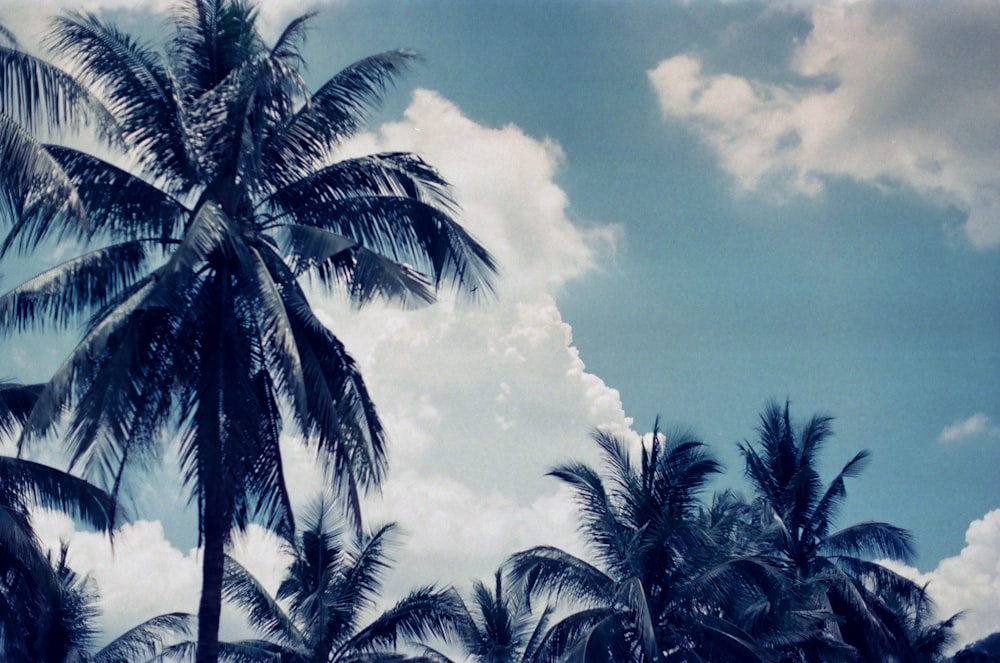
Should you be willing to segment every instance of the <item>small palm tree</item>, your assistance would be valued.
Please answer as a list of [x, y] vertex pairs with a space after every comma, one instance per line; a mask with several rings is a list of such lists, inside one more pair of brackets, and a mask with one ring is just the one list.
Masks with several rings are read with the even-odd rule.
[[67, 564], [68, 544], [62, 543], [58, 557], [48, 554], [54, 582], [47, 586], [44, 613], [26, 626], [25, 640], [35, 647], [24, 660], [36, 663], [125, 663], [148, 661], [159, 655], [167, 645], [191, 632], [192, 616], [184, 613], [173, 613], [156, 616], [130, 629], [96, 651], [92, 645], [97, 632], [95, 622], [100, 612], [98, 606], [99, 592], [89, 577], [80, 575]]
[[[855, 476], [867, 465], [869, 451], [858, 452], [824, 488], [817, 467], [820, 452], [831, 433], [831, 417], [817, 414], [796, 430], [789, 413], [789, 406], [770, 402], [761, 414], [756, 446], [744, 441], [739, 446], [746, 463], [746, 473], [756, 491], [765, 551], [778, 569], [783, 569], [785, 582], [779, 589], [773, 614], [811, 615], [815, 627], [806, 639], [797, 638], [792, 651], [810, 661], [852, 658], [860, 649], [873, 651], [876, 658], [884, 655], [899, 635], [881, 615], [890, 614], [886, 600], [913, 606], [920, 590], [915, 584], [871, 560], [881, 558], [910, 561], [913, 551], [912, 536], [905, 530], [884, 522], [865, 522], [835, 530], [835, 522], [846, 495], [845, 479]], [[850, 634], [843, 633], [842, 626], [850, 626]]]
[[604, 460], [603, 473], [581, 463], [562, 465], [550, 473], [573, 488], [580, 508], [581, 531], [596, 556], [597, 566], [555, 548], [541, 547], [515, 554], [509, 562], [530, 593], [544, 589], [576, 602], [582, 608], [552, 629], [568, 647], [574, 640], [569, 660], [654, 662], [698, 660], [696, 656], [716, 655], [716, 660], [767, 660], [767, 655], [727, 618], [727, 608], [736, 596], [755, 589], [749, 570], [757, 565], [752, 556], [732, 557], [720, 544], [725, 537], [723, 522], [705, 518], [699, 495], [713, 475], [722, 469], [703, 444], [684, 431], [664, 438], [656, 426], [649, 446], [643, 444], [638, 465], [632, 458], [625, 440], [601, 431], [594, 435]]
[[[385, 434], [358, 368], [337, 337], [316, 317], [299, 279], [309, 275], [329, 291], [342, 291], [358, 306], [382, 297], [408, 305], [432, 301], [440, 287], [450, 285], [465, 293], [488, 293], [495, 268], [492, 256], [459, 225], [446, 181], [416, 154], [393, 152], [337, 160], [342, 142], [356, 133], [392, 81], [418, 58], [410, 51], [392, 51], [364, 58], [310, 91], [304, 83], [302, 49], [311, 13], [292, 20], [271, 45], [260, 35], [254, 5], [243, 0], [179, 0], [171, 13], [172, 33], [161, 53], [91, 14], [69, 13], [56, 19], [48, 44], [69, 73], [8, 43], [0, 51], [0, 199], [13, 225], [0, 250], [31, 253], [49, 239], [79, 242], [81, 253], [0, 297], [0, 329], [71, 328], [82, 321], [83, 338], [47, 386], [25, 432], [36, 437], [52, 432], [67, 411], [71, 464], [116, 494], [132, 474], [160, 460], [163, 437], [179, 438], [181, 475], [198, 510], [199, 535], [204, 545], [198, 661], [215, 661], [226, 547], [231, 531], [256, 520], [290, 538], [296, 531], [283, 476], [279, 434], [287, 423], [315, 450], [358, 521], [358, 495], [381, 482], [387, 467]], [[38, 129], [93, 128], [114, 156], [87, 153], [65, 144], [40, 144]]]
[[[471, 601], [463, 603], [461, 611], [456, 617], [452, 633], [465, 656], [463, 660], [473, 663], [534, 663], [552, 658], [548, 630], [553, 609], [549, 604], [540, 610], [533, 610], [529, 597], [519, 592], [517, 586], [505, 581], [505, 573], [502, 567], [495, 572], [492, 589], [478, 579], [473, 583]], [[440, 663], [452, 663], [452, 659], [437, 649], [425, 647], [424, 653]]]
[[[101, 531], [110, 531], [116, 523], [116, 505], [108, 494], [78, 477], [48, 466], [21, 458], [0, 456], [0, 653], [6, 661], [51, 661], [58, 651], [58, 644], [49, 642], [46, 624], [63, 623], [53, 611], [58, 607], [63, 578], [58, 574], [66, 571], [63, 557], [55, 570], [36, 536], [31, 517], [32, 508], [47, 508], [61, 511]], [[43, 385], [23, 385], [9, 382], [0, 384], [0, 433], [9, 435], [27, 418], [37, 400]]]
[[[396, 647], [402, 641], [418, 641], [444, 635], [452, 630], [463, 605], [455, 590], [439, 590], [429, 587], [417, 589], [364, 625], [364, 616], [376, 606], [383, 573], [390, 567], [387, 548], [391, 545], [395, 527], [390, 523], [360, 537], [333, 525], [335, 512], [331, 500], [324, 498], [316, 502], [303, 519], [304, 526], [291, 549], [292, 562], [275, 595], [271, 595], [249, 571], [232, 558], [227, 558], [224, 592], [228, 600], [245, 611], [249, 622], [262, 636], [257, 640], [220, 644], [220, 659], [226, 661], [280, 660], [292, 663], [322, 663], [407, 660], [418, 661], [427, 659], [396, 653]], [[175, 648], [176, 654], [190, 653], [188, 645]]]

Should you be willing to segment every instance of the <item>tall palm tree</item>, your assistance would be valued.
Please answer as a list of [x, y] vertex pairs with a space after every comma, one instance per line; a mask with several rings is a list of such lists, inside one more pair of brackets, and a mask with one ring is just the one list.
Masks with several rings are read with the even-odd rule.
[[548, 590], [578, 603], [581, 609], [552, 629], [563, 632], [566, 645], [579, 635], [569, 660], [655, 662], [701, 660], [696, 657], [712, 655], [715, 660], [768, 660], [767, 654], [753, 643], [748, 636], [727, 619], [727, 608], [733, 597], [754, 590], [753, 570], [762, 572], [751, 555], [731, 555], [733, 548], [721, 545], [729, 526], [704, 517], [700, 493], [721, 467], [702, 444], [686, 432], [662, 437], [656, 428], [649, 446], [643, 445], [637, 465], [624, 439], [599, 431], [593, 436], [603, 453], [603, 472], [581, 463], [562, 465], [549, 473], [572, 487], [580, 509], [581, 531], [597, 559], [595, 565], [553, 547], [539, 547], [513, 555], [509, 563], [528, 591]]
[[[227, 558], [224, 592], [227, 599], [244, 610], [250, 623], [262, 636], [257, 640], [221, 644], [220, 659], [233, 662], [277, 659], [291, 663], [317, 663], [399, 661], [425, 661], [425, 657], [405, 655], [395, 652], [399, 640], [418, 641], [450, 632], [460, 615], [461, 599], [454, 590], [417, 589], [365, 625], [366, 614], [376, 606], [384, 572], [390, 567], [388, 548], [392, 543], [395, 527], [390, 523], [358, 537], [353, 531], [335, 527], [331, 500], [323, 498], [317, 501], [303, 519], [304, 526], [290, 550], [292, 561], [275, 595], [271, 595], [251, 573], [233, 558]], [[179, 646], [174, 650], [182, 655], [189, 647]]]
[[[225, 546], [232, 529], [256, 520], [290, 537], [295, 528], [285, 487], [279, 439], [283, 424], [291, 424], [313, 449], [355, 511], [359, 492], [378, 485], [386, 470], [385, 435], [359, 371], [338, 338], [315, 317], [299, 279], [308, 274], [329, 291], [340, 289], [358, 306], [382, 296], [408, 305], [432, 301], [439, 286], [450, 283], [465, 293], [488, 293], [495, 268], [491, 256], [458, 224], [445, 181], [417, 155], [396, 152], [336, 160], [338, 146], [358, 130], [391, 81], [417, 58], [412, 52], [392, 51], [364, 58], [309, 92], [302, 78], [302, 46], [311, 13], [292, 20], [270, 46], [261, 37], [253, 4], [242, 0], [179, 0], [171, 15], [173, 31], [163, 52], [155, 51], [93, 15], [73, 13], [56, 18], [48, 44], [72, 76], [41, 60], [0, 59], [15, 84], [0, 86], [9, 131], [0, 132], [1, 146], [18, 158], [0, 163], [0, 180], [14, 224], [0, 251], [32, 252], [48, 239], [75, 240], [88, 249], [0, 297], [0, 328], [29, 329], [45, 323], [63, 329], [84, 320], [84, 336], [45, 389], [26, 430], [32, 437], [50, 432], [67, 409], [70, 462], [117, 494], [132, 472], [160, 459], [163, 435], [179, 431], [181, 475], [198, 510], [199, 533], [204, 547], [198, 661], [216, 660]], [[12, 110], [17, 86], [35, 86], [38, 103], [15, 108], [26, 118], [60, 119], [64, 106], [87, 109], [92, 125], [109, 138], [107, 150], [123, 148], [114, 161], [64, 145], [34, 143]]]
[[787, 401], [784, 406], [769, 401], [761, 415], [756, 446], [743, 441], [739, 446], [746, 463], [746, 473], [756, 491], [766, 549], [777, 567], [785, 570], [784, 600], [777, 613], [788, 611], [814, 615], [816, 628], [807, 641], [792, 648], [808, 660], [831, 660], [834, 655], [848, 659], [861, 650], [873, 649], [872, 656], [883, 657], [899, 634], [893, 632], [892, 622], [882, 616], [891, 613], [886, 601], [912, 605], [919, 597], [919, 586], [873, 561], [881, 557], [909, 562], [913, 553], [912, 537], [907, 531], [887, 523], [870, 521], [835, 530], [837, 516], [846, 496], [845, 479], [858, 475], [869, 459], [869, 451], [858, 452], [824, 488], [818, 469], [819, 454], [832, 432], [830, 416], [815, 415], [797, 429], [792, 422]]

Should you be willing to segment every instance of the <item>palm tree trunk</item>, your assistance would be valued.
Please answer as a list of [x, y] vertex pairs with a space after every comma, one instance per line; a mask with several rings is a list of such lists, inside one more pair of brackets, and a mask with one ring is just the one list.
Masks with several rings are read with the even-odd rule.
[[222, 597], [222, 585], [224, 570], [224, 547], [228, 529], [225, 505], [217, 482], [211, 481], [206, 485], [204, 511], [204, 544], [202, 585], [198, 616], [198, 636], [196, 655], [196, 663], [217, 663], [219, 647], [219, 632]]

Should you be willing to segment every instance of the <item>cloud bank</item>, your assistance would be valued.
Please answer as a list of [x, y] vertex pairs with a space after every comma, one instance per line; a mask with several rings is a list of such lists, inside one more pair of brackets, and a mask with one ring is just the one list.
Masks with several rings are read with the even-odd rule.
[[788, 72], [796, 82], [775, 84], [724, 73], [706, 72], [697, 53], [684, 53], [661, 62], [647, 73], [665, 118], [687, 122], [716, 155], [722, 168], [733, 177], [738, 190], [766, 192], [779, 197], [793, 194], [816, 195], [830, 178], [844, 177], [877, 187], [907, 186], [941, 206], [953, 206], [968, 216], [961, 231], [970, 244], [982, 249], [1000, 246], [1000, 135], [994, 113], [982, 113], [984, 108], [1000, 109], [1000, 25], [994, 2], [935, 3], [860, 2], [817, 4], [811, 8], [812, 32], [796, 49]]
[[942, 560], [934, 570], [923, 574], [915, 568], [892, 562], [881, 562], [888, 567], [921, 584], [927, 584], [929, 594], [936, 604], [938, 619], [945, 619], [959, 612], [964, 612], [955, 627], [957, 636], [956, 649], [976, 641], [996, 631], [1000, 620], [1000, 509], [996, 509], [970, 524], [965, 535], [965, 545], [959, 555]]

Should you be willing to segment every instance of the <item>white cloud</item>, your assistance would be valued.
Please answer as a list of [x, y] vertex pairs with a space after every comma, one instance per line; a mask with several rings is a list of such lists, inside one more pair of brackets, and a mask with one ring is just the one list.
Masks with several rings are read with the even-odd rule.
[[893, 562], [881, 562], [886, 566], [921, 584], [927, 584], [929, 594], [936, 604], [938, 619], [945, 619], [959, 612], [964, 613], [956, 625], [956, 649], [976, 641], [996, 631], [1000, 620], [1000, 509], [996, 509], [970, 524], [965, 535], [965, 546], [957, 556], [943, 559], [933, 571], [922, 573], [917, 569]]
[[742, 191], [766, 191], [776, 196], [820, 193], [829, 177], [847, 177], [879, 187], [899, 183], [912, 188], [938, 204], [954, 206], [968, 215], [963, 231], [970, 244], [982, 248], [1000, 246], [1000, 179], [995, 166], [1000, 159], [1000, 136], [994, 119], [1000, 108], [1000, 73], [995, 64], [1000, 55], [1000, 31], [993, 4], [982, 2], [927, 4], [867, 2], [818, 4], [812, 7], [813, 32], [799, 45], [790, 68], [810, 84], [771, 84], [727, 74], [706, 73], [698, 56], [686, 53], [663, 61], [648, 73], [665, 117], [689, 121]]
[[436, 92], [417, 90], [403, 121], [382, 127], [378, 134], [364, 135], [351, 149], [355, 151], [408, 150], [421, 154], [454, 185], [464, 225], [496, 255], [502, 271], [497, 283], [498, 299], [480, 306], [462, 306], [447, 294], [435, 305], [416, 311], [401, 311], [383, 305], [351, 313], [344, 304], [319, 303], [318, 310], [358, 360], [393, 440], [391, 476], [371, 516], [398, 521], [408, 533], [401, 558], [411, 570], [400, 573], [412, 581], [466, 582], [471, 575], [486, 576], [505, 555], [535, 542], [546, 532], [564, 543], [576, 527], [554, 481], [543, 474], [558, 461], [591, 454], [588, 432], [597, 425], [627, 430], [631, 422], [624, 414], [618, 392], [588, 372], [572, 341], [572, 331], [559, 312], [554, 296], [567, 281], [584, 275], [614, 251], [620, 231], [612, 225], [583, 230], [570, 219], [567, 194], [553, 181], [564, 157], [557, 144], [531, 137], [515, 126], [492, 128], [477, 124]]
[[970, 437], [989, 436], [996, 437], [1000, 436], [1000, 428], [993, 423], [988, 416], [982, 413], [976, 413], [966, 419], [957, 421], [943, 429], [938, 436], [938, 443], [955, 443]]

